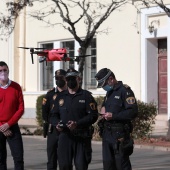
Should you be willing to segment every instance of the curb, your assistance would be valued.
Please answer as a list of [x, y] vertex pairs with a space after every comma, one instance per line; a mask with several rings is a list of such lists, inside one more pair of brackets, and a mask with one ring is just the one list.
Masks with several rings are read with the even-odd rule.
[[[144, 145], [134, 144], [134, 148], [139, 149], [149, 149], [163, 151], [170, 151], [170, 147], [158, 146], [153, 146], [144, 144], [146, 145]], [[93, 144], [102, 144], [102, 142], [100, 141], [92, 141]]]
[[[144, 144], [146, 145], [144, 145], [134, 144], [134, 148], [139, 149], [149, 149], [161, 151], [170, 151], [170, 147], [158, 146], [153, 146]], [[31, 138], [43, 140], [45, 140], [47, 139], [41, 136], [31, 135], [22, 135], [22, 137], [27, 138]], [[92, 141], [92, 144], [102, 145], [102, 141]]]
[[139, 149], [149, 149], [161, 151], [170, 151], [170, 147], [158, 146], [144, 145], [140, 145], [136, 144], [135, 143], [134, 148]]

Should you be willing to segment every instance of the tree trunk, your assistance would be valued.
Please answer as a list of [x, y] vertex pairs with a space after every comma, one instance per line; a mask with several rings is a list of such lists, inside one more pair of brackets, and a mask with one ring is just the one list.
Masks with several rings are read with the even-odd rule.
[[85, 60], [85, 58], [87, 48], [81, 47], [79, 50], [79, 56], [84, 56], [84, 57], [80, 57], [79, 66], [78, 70], [80, 74], [81, 80], [80, 86], [82, 86], [83, 82], [83, 75]]

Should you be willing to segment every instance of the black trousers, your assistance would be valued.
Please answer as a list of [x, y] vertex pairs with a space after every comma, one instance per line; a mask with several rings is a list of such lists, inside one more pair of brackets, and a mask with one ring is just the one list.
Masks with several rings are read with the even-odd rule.
[[102, 146], [103, 152], [102, 150], [103, 158], [103, 169], [106, 170], [132, 170], [131, 164], [130, 162], [129, 155], [124, 154], [123, 152], [119, 152], [116, 150], [117, 144], [117, 138], [121, 138], [124, 134], [120, 132], [115, 132], [115, 133], [109, 130], [104, 130], [103, 136], [102, 139]]
[[47, 170], [56, 170], [57, 168], [57, 161], [58, 157], [57, 156], [58, 140], [58, 136], [59, 134], [55, 127], [53, 125], [52, 130], [52, 132], [48, 132], [47, 141], [47, 156], [48, 160], [47, 165]]
[[73, 160], [76, 170], [86, 170], [88, 169], [88, 165], [91, 161], [92, 150], [91, 145], [91, 139], [83, 139], [77, 138], [66, 133], [62, 133], [59, 135], [58, 152], [58, 156], [59, 166], [60, 170], [72, 170], [73, 168]]
[[7, 170], [7, 154], [6, 141], [8, 142], [11, 152], [14, 162], [14, 170], [24, 170], [24, 165], [23, 152], [24, 154], [23, 147], [23, 143], [20, 131], [18, 124], [14, 124], [10, 129], [11, 130], [13, 135], [9, 137], [4, 136], [4, 135], [1, 131], [0, 134], [0, 170]]

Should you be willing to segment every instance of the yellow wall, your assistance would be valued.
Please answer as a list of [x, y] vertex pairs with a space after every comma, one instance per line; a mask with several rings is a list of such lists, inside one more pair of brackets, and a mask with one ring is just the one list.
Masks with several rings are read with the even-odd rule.
[[[140, 15], [131, 3], [118, 10], [113, 12], [109, 18], [102, 24], [98, 31], [102, 31], [96, 35], [97, 41], [97, 70], [106, 67], [111, 69], [115, 73], [117, 80], [121, 80], [132, 88], [135, 93], [137, 99], [141, 99], [141, 38], [140, 26], [141, 20]], [[0, 50], [0, 59], [8, 62], [13, 72], [11, 75], [11, 78], [20, 83], [24, 91], [25, 107], [31, 109], [27, 112], [31, 115], [35, 114], [35, 110], [30, 110], [35, 108], [37, 95], [38, 96], [45, 93], [40, 91], [38, 82], [39, 78], [39, 69], [40, 65], [38, 62], [38, 57], [34, 54], [34, 64], [31, 63], [31, 59], [29, 50], [24, 50], [16, 48], [19, 46], [38, 47], [38, 43], [43, 42], [48, 42], [64, 40], [73, 39], [73, 36], [66, 30], [62, 26], [58, 25], [54, 27], [47, 27], [47, 24], [32, 18], [28, 16], [31, 8], [27, 7], [18, 20], [16, 29], [10, 42], [0, 42], [0, 47], [6, 50]], [[160, 20], [160, 27], [167, 24], [166, 17], [157, 15], [159, 16], [151, 17], [148, 20], [148, 26], [155, 18]], [[85, 34], [85, 28], [82, 22], [77, 28], [78, 36], [83, 37]], [[33, 8], [41, 9], [46, 4], [37, 3]], [[101, 89], [96, 89], [94, 93], [103, 95], [104, 91]], [[55, 22], [61, 23], [61, 19], [55, 15]], [[79, 11], [75, 10], [73, 12], [73, 17], [77, 16]], [[108, 34], [102, 33], [101, 32], [107, 29], [108, 29]], [[167, 0], [166, 2], [170, 4], [170, 0]], [[9, 51], [9, 47], [14, 47], [12, 48]], [[51, 22], [54, 19], [54, 18], [51, 18]], [[11, 45], [12, 41], [15, 44]]]

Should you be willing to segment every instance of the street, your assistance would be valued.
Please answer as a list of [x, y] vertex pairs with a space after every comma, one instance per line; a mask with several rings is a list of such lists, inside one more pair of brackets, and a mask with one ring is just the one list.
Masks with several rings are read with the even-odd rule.
[[[170, 152], [150, 149], [137, 149], [136, 146], [134, 152], [131, 157], [132, 167], [133, 170], [169, 170], [170, 168]], [[27, 136], [23, 136], [25, 161], [25, 170], [46, 170], [46, 141], [47, 140], [42, 137]], [[100, 143], [94, 144], [93, 142], [93, 156], [92, 161], [89, 167], [89, 170], [102, 170], [102, 160], [101, 149], [102, 145]], [[9, 150], [8, 144], [7, 143], [8, 152], [8, 156], [7, 160], [8, 164], [8, 170], [13, 170], [13, 160], [11, 156], [11, 154]]]

